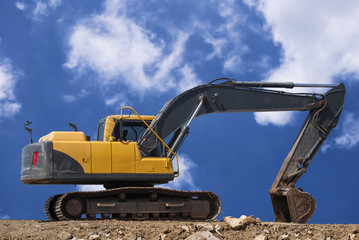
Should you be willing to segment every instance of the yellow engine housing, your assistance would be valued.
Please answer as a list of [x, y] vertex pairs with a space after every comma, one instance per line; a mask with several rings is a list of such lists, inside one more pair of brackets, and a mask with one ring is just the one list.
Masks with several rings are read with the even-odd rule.
[[[53, 149], [69, 156], [78, 162], [83, 168], [85, 173], [173, 173], [173, 168], [171, 159], [164, 157], [146, 157], [142, 158], [137, 146], [137, 142], [128, 141], [124, 142], [108, 142], [79, 140], [81, 132], [51, 132], [48, 140], [53, 141]], [[69, 139], [74, 135], [76, 140], [66, 141], [67, 137]], [[60, 137], [58, 141], [56, 137]]]

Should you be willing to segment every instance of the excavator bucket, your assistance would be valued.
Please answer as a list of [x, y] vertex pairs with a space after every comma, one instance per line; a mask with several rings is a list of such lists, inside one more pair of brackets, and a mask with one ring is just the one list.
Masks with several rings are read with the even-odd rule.
[[287, 192], [283, 193], [272, 191], [270, 192], [273, 208], [276, 222], [280, 222], [307, 223], [314, 213], [316, 207], [316, 203], [313, 197], [308, 193], [302, 191], [296, 188], [290, 188]]

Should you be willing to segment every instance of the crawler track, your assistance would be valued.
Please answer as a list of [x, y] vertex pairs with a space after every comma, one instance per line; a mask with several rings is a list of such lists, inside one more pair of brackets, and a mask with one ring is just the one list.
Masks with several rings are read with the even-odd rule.
[[49, 220], [71, 220], [82, 219], [84, 215], [89, 219], [95, 219], [99, 213], [104, 220], [108, 218], [133, 219], [137, 220], [150, 219], [212, 219], [217, 217], [221, 209], [221, 204], [218, 196], [211, 192], [205, 191], [181, 191], [161, 188], [147, 187], [123, 187], [108, 190], [85, 192], [72, 192], [51, 196], [45, 204], [45, 212]]

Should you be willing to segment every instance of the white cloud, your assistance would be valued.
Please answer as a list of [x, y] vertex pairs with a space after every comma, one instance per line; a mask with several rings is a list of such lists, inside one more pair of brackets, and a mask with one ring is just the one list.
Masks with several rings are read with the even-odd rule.
[[5, 60], [0, 60], [0, 117], [6, 117], [4, 118], [12, 117], [20, 111], [21, 105], [20, 103], [16, 101], [16, 98], [14, 93], [15, 85], [19, 76], [21, 75], [19, 71], [15, 70], [8, 59], [3, 59]]
[[243, 67], [241, 67], [243, 55], [249, 52], [249, 47], [244, 43], [241, 29], [246, 28], [246, 15], [241, 10], [238, 3], [232, 0], [228, 0], [226, 1], [222, 1], [218, 4], [214, 5], [209, 5], [210, 7], [214, 7], [222, 21], [212, 22], [209, 18], [201, 19], [199, 18], [194, 20], [191, 24], [193, 27], [193, 34], [198, 34], [203, 39], [203, 43], [209, 44], [212, 48], [212, 51], [206, 55], [205, 60], [209, 61], [216, 58], [222, 62], [222, 71], [225, 73], [238, 74], [242, 72]]
[[84, 89], [82, 89], [79, 94], [74, 94], [62, 95], [62, 98], [65, 102], [70, 103], [71, 103], [79, 99], [86, 97], [89, 93], [90, 92]]
[[337, 128], [333, 133], [334, 136], [333, 136], [326, 141], [321, 148], [321, 151], [325, 153], [330, 149], [340, 148], [351, 149], [357, 146], [358, 146], [359, 140], [359, 117], [354, 114], [355, 113], [349, 112], [342, 114], [342, 115], [339, 121], [339, 124]]
[[215, 57], [221, 58], [223, 55], [222, 53], [227, 43], [226, 39], [225, 39], [221, 37], [216, 37], [212, 35], [212, 33], [207, 30], [203, 33], [202, 33], [204, 40], [204, 42], [208, 43], [213, 46], [213, 51], [209, 54], [206, 56], [206, 60], [211, 60]]
[[71, 103], [77, 100], [77, 96], [75, 95], [63, 95], [62, 98], [65, 102], [70, 103]]
[[15, 4], [16, 8], [22, 11], [24, 11], [26, 7], [26, 6], [24, 2], [15, 2]]
[[[234, 1], [230, 0], [231, 1], [225, 1], [221, 3], [220, 4], [218, 9], [220, 16], [224, 18], [224, 23], [219, 26], [218, 31], [223, 33], [226, 35], [228, 35], [227, 39], [231, 41], [237, 41], [241, 39], [241, 33], [238, 29], [238, 25], [240, 24], [244, 24], [245, 22], [245, 15], [240, 12], [236, 12], [241, 10], [236, 6], [238, 4]], [[237, 46], [242, 45], [237, 42]]]
[[[344, 1], [329, 1], [322, 0], [313, 2], [308, 0], [284, 1], [263, 0], [256, 3], [253, 1], [247, 1], [250, 6], [256, 6], [256, 8], [263, 16], [267, 24], [265, 28], [271, 32], [274, 42], [282, 47], [282, 57], [280, 66], [276, 69], [272, 69], [265, 81], [291, 81], [305, 83], [330, 83], [334, 82], [335, 77], [350, 74], [355, 77], [355, 81], [359, 79], [359, 43], [357, 40], [359, 36], [359, 30], [356, 26], [359, 21], [359, 2], [354, 0]], [[286, 116], [284, 121], [277, 121], [278, 118], [267, 117], [268, 121], [263, 122], [283, 125], [289, 122], [291, 118]], [[263, 116], [257, 116], [265, 113], [256, 114], [256, 119], [263, 119]]]
[[78, 185], [77, 187], [80, 189], [77, 191], [99, 191], [104, 190], [106, 189], [102, 186], [104, 185]]
[[40, 21], [42, 20], [50, 14], [53, 10], [57, 8], [62, 4], [62, 0], [45, 0], [47, 1], [39, 0], [35, 0], [33, 1], [19, 1], [15, 2], [15, 7], [20, 10], [24, 12], [26, 15], [28, 17], [35, 21]]
[[11, 218], [10, 215], [6, 214], [3, 214], [3, 212], [4, 212], [2, 207], [0, 207], [0, 219], [10, 219]]
[[110, 106], [117, 105], [116, 103], [120, 103], [120, 105], [127, 105], [126, 100], [126, 99], [125, 95], [121, 94], [115, 94], [117, 95], [112, 96], [114, 97], [108, 98], [105, 100], [105, 104]]
[[235, 55], [231, 57], [224, 61], [223, 68], [224, 72], [240, 72], [242, 67], [242, 60], [240, 56]]
[[244, 63], [242, 59], [244, 55], [250, 52], [248, 45], [244, 42], [242, 34], [243, 29], [248, 27], [247, 17], [238, 6], [238, 2], [231, 0], [220, 2], [218, 10], [220, 15], [223, 19], [224, 23], [219, 26], [217, 30], [226, 41], [221, 45], [226, 49], [222, 49], [222, 52], [226, 52], [222, 58], [223, 60], [223, 72], [227, 74], [241, 74], [243, 70]]
[[194, 71], [190, 66], [186, 65], [179, 69], [179, 73], [181, 74], [181, 78], [178, 84], [177, 92], [180, 93], [190, 89], [191, 88], [195, 87], [197, 85], [201, 84], [201, 82]]
[[270, 57], [266, 55], [265, 55], [263, 56], [262, 56], [260, 60], [257, 64], [257, 67], [258, 65], [261, 69], [265, 69], [266, 70], [270, 68], [270, 63], [269, 65]]
[[48, 9], [47, 4], [41, 1], [37, 1], [36, 4], [35, 8], [34, 8], [32, 13], [34, 21], [35, 20], [39, 20], [40, 18], [48, 15]]
[[328, 149], [332, 147], [332, 146], [328, 141], [326, 142], [321, 146], [320, 151], [324, 153], [326, 153]]
[[7, 117], [5, 118], [11, 117], [18, 113], [19, 112], [21, 108], [21, 104], [20, 104], [17, 102], [11, 102], [5, 101], [7, 102], [0, 102], [0, 117]]
[[337, 146], [341, 148], [345, 148], [349, 149], [354, 147], [358, 145], [359, 141], [359, 117], [355, 116], [354, 113], [347, 113], [346, 115], [342, 116], [341, 122], [340, 120], [341, 129], [340, 136], [336, 137], [334, 141]]
[[122, 107], [131, 105], [131, 103], [126, 95], [121, 93], [117, 93], [119, 94], [116, 94], [112, 97], [111, 98], [107, 98], [104, 100], [106, 105], [109, 106], [114, 107], [115, 111], [120, 111]]
[[49, 0], [48, 5], [52, 8], [56, 8], [62, 4], [62, 0]]
[[165, 44], [163, 39], [156, 38], [156, 35], [149, 30], [141, 26], [129, 18], [123, 13], [118, 13], [118, 7], [120, 3], [114, 5], [114, 2], [108, 1], [106, 10], [101, 14], [85, 19], [76, 25], [70, 35], [69, 40], [69, 45], [68, 60], [64, 65], [66, 68], [74, 70], [81, 74], [90, 70], [98, 74], [100, 84], [109, 85], [125, 85], [140, 94], [148, 91], [152, 91], [162, 92], [174, 87], [176, 82], [173, 76], [173, 71], [180, 70], [182, 66], [184, 47], [190, 34], [179, 31], [171, 31], [173, 40]]
[[[67, 60], [63, 66], [81, 75], [93, 72], [97, 74], [98, 85], [102, 87], [117, 86], [122, 89], [127, 89], [141, 98], [145, 94], [151, 92], [161, 93], [175, 89], [179, 92], [202, 83], [195, 70], [204, 61], [223, 60], [223, 73], [240, 73], [243, 69], [242, 55], [249, 52], [249, 47], [243, 44], [240, 27], [244, 26], [246, 18], [239, 10], [239, 4], [234, 1], [229, 0], [216, 5], [207, 5], [212, 11], [216, 11], [221, 19], [219, 23], [205, 16], [191, 17], [182, 21], [187, 22], [186, 26], [175, 26], [158, 16], [154, 18], [153, 15], [144, 14], [142, 18], [136, 18], [132, 16], [131, 11], [142, 11], [140, 6], [123, 1], [106, 1], [103, 12], [81, 20], [73, 27], [69, 35], [68, 44]], [[200, 39], [202, 46], [207, 46], [203, 49], [191, 41], [194, 39]], [[193, 55], [188, 47], [197, 47]], [[197, 57], [189, 59], [190, 54]], [[194, 8], [201, 6], [195, 4]], [[161, 29], [158, 34], [157, 28]]]
[[267, 125], [271, 124], [271, 123], [279, 126], [283, 126], [289, 123], [293, 120], [293, 114], [290, 112], [257, 112], [259, 113], [255, 113], [255, 120], [261, 125]]
[[234, 12], [233, 6], [235, 2], [234, 0], [228, 0], [226, 1], [220, 1], [219, 3], [218, 10], [219, 14], [223, 17], [229, 17], [233, 16], [233, 12]]
[[[158, 186], [163, 187], [180, 190], [184, 190], [187, 189], [196, 191], [200, 189], [195, 185], [193, 176], [194, 174], [194, 169], [196, 168], [196, 164], [192, 161], [188, 155], [184, 154], [180, 154], [178, 155], [179, 161], [179, 165], [180, 173], [179, 177], [175, 178], [172, 182], [170, 182], [167, 184]], [[175, 160], [174, 163], [175, 165]]]
[[244, 3], [251, 7], [253, 7], [257, 5], [258, 4], [258, 0], [243, 0]]
[[10, 219], [10, 216], [6, 214], [4, 215], [0, 215], [0, 219]]

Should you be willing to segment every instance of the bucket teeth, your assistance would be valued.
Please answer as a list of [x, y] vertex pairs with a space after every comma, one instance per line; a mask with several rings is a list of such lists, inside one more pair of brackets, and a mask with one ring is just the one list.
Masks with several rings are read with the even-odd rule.
[[308, 193], [301, 191], [296, 188], [292, 188], [285, 192], [272, 192], [270, 193], [272, 201], [273, 209], [276, 221], [279, 222], [307, 223], [314, 213], [316, 207], [316, 203], [313, 197]]

